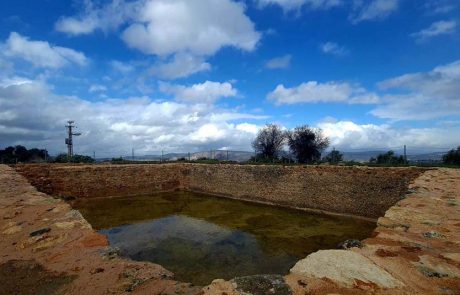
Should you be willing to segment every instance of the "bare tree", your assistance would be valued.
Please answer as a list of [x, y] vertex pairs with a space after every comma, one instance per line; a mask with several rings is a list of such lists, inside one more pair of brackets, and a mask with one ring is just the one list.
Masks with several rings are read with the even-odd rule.
[[270, 160], [278, 158], [285, 142], [285, 134], [282, 130], [281, 127], [275, 124], [267, 124], [264, 128], [259, 131], [257, 136], [252, 143], [252, 145], [255, 150], [258, 157], [262, 157], [264, 159], [270, 159]]
[[307, 125], [297, 127], [292, 131], [287, 132], [287, 137], [288, 145], [291, 151], [296, 157], [299, 163], [312, 163], [316, 161], [320, 160], [322, 151], [329, 146], [329, 139], [324, 136], [321, 129], [316, 129], [312, 128]]

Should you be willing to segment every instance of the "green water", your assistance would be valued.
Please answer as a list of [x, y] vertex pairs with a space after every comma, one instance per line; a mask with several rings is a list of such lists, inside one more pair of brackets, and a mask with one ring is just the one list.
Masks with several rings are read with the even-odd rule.
[[320, 249], [335, 249], [337, 244], [347, 239], [363, 239], [369, 236], [375, 226], [374, 223], [350, 218], [319, 215], [304, 212], [187, 192], [173, 192], [147, 196], [108, 198], [74, 201], [73, 206], [81, 212], [94, 228], [107, 235], [111, 246], [120, 248], [120, 254], [134, 260], [158, 263], [174, 273], [177, 280], [193, 283], [197, 285], [205, 285], [217, 278], [230, 279], [234, 277], [258, 274], [286, 274], [295, 263], [309, 254]]

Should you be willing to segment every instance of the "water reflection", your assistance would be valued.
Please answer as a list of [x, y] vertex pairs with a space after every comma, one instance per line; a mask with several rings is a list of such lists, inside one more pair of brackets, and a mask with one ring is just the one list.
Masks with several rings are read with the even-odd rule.
[[237, 230], [230, 230], [206, 221], [190, 217], [178, 215], [174, 215], [156, 220], [137, 224], [127, 225], [100, 231], [109, 237], [110, 244], [119, 247], [122, 255], [141, 261], [153, 261], [165, 266], [175, 274], [177, 278], [191, 281], [196, 284], [208, 284], [213, 278], [229, 278], [237, 276], [254, 274], [259, 272], [272, 273], [284, 272], [283, 265], [290, 265], [296, 261], [296, 257], [283, 252], [273, 255], [268, 255], [261, 249], [257, 240], [253, 235]]
[[285, 274], [298, 260], [319, 249], [333, 248], [340, 242], [349, 238], [361, 239], [367, 237], [375, 226], [373, 223], [347, 218], [310, 214], [303, 212], [202, 195], [188, 192], [175, 192], [150, 196], [130, 197], [77, 201], [74, 205], [96, 229], [108, 236], [111, 245], [120, 248], [122, 255], [141, 261], [150, 261], [160, 264], [175, 273], [176, 279], [202, 285], [208, 284], [215, 278], [229, 279], [238, 276], [257, 274]]

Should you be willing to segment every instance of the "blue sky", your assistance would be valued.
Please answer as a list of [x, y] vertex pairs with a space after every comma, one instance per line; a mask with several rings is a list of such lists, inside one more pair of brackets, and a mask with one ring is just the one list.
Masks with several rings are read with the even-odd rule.
[[138, 0], [36, 1], [16, 0], [0, 2], [0, 146], [15, 144], [44, 147], [56, 153], [65, 149], [63, 124], [69, 119], [75, 120], [83, 134], [76, 142], [76, 152], [91, 153], [95, 150], [107, 155], [128, 154], [132, 147], [144, 154], [166, 151], [194, 151], [214, 149], [251, 150], [250, 143], [259, 128], [267, 123], [275, 122], [288, 129], [301, 124], [322, 128], [335, 147], [346, 150], [401, 148], [406, 143], [412, 150], [427, 151], [450, 148], [460, 144], [460, 2], [452, 0], [354, 0], [253, 0], [243, 1], [221, 0]]

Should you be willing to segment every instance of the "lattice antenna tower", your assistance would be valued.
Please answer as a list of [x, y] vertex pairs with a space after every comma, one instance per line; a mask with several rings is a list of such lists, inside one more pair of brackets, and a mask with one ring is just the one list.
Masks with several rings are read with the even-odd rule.
[[66, 146], [67, 144], [68, 151], [67, 155], [69, 160], [73, 157], [73, 136], [79, 136], [82, 134], [80, 133], [74, 133], [73, 130], [77, 128], [74, 124], [75, 122], [71, 120], [69, 120], [68, 122], [67, 120], [67, 124], [65, 127], [67, 128], [68, 136], [65, 140]]

